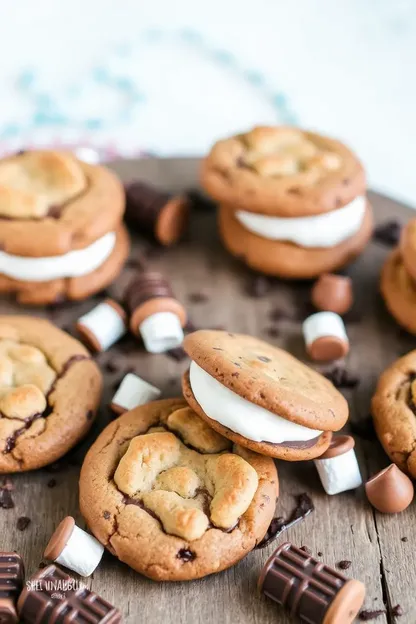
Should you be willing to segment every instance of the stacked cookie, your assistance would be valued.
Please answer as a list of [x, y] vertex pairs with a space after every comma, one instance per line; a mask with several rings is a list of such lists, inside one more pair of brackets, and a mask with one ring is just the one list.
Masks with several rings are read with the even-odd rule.
[[76, 159], [72, 154], [52, 151], [35, 151], [20, 153], [0, 161], [0, 292], [13, 292], [21, 303], [46, 304], [68, 299], [77, 300], [83, 299], [102, 289], [112, 282], [120, 271], [128, 255], [129, 245], [128, 235], [122, 223], [125, 202], [122, 184], [114, 174], [106, 168], [87, 164]]
[[310, 278], [341, 268], [362, 252], [372, 233], [372, 211], [366, 196], [366, 182], [363, 167], [355, 155], [341, 142], [314, 133], [287, 127], [258, 127], [246, 133], [222, 140], [215, 144], [202, 166], [202, 186], [219, 203], [219, 227], [222, 240], [229, 251], [257, 271], [286, 278]]
[[388, 257], [383, 267], [381, 277], [381, 291], [388, 309], [397, 322], [410, 332], [416, 335], [416, 219], [412, 219], [403, 229], [399, 245]]

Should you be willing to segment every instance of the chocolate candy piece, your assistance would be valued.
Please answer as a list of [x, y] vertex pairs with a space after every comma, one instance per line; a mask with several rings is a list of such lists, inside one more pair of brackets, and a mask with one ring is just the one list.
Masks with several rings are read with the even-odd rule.
[[18, 622], [18, 618], [16, 610], [16, 603], [19, 595], [23, 588], [24, 576], [24, 567], [22, 559], [19, 555], [13, 552], [0, 552], [0, 622], [6, 624]]
[[130, 313], [130, 329], [134, 334], [142, 337], [146, 349], [152, 353], [158, 353], [173, 349], [181, 345], [183, 340], [183, 329], [187, 320], [187, 315], [183, 306], [175, 299], [169, 283], [162, 274], [155, 272], [143, 272], [136, 275], [127, 287], [124, 298], [126, 306]]
[[365, 587], [361, 582], [348, 579], [340, 573], [309, 555], [306, 551], [296, 547], [287, 542], [281, 545], [267, 561], [261, 573], [258, 584], [259, 590], [285, 608], [296, 621], [305, 622], [309, 624], [351, 624], [362, 606], [365, 594]]
[[121, 622], [121, 615], [118, 609], [96, 594], [78, 583], [71, 577], [54, 565], [50, 565], [34, 574], [21, 594], [18, 603], [18, 611], [21, 621], [30, 624], [86, 624], [117, 624]]
[[366, 481], [365, 488], [367, 497], [372, 506], [382, 513], [398, 513], [406, 509], [412, 501], [414, 496], [414, 487], [412, 482], [409, 477], [400, 470], [394, 463], [389, 466]]
[[353, 300], [352, 281], [350, 277], [331, 274], [322, 274], [313, 286], [311, 295], [313, 304], [318, 310], [329, 311], [342, 315], [346, 313], [352, 306]]
[[190, 203], [188, 198], [184, 196], [172, 196], [159, 190], [150, 184], [138, 181], [130, 183], [126, 188], [126, 219], [141, 232], [150, 235], [163, 245], [168, 246], [178, 241], [187, 227]]

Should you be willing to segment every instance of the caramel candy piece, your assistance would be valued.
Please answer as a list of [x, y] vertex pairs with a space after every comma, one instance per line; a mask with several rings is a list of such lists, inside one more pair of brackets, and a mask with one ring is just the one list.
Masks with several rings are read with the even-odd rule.
[[261, 573], [258, 584], [259, 590], [286, 609], [295, 621], [307, 622], [311, 624], [351, 624], [362, 606], [365, 594], [365, 587], [361, 582], [348, 579], [340, 573], [312, 557], [305, 551], [294, 546], [288, 542], [281, 545], [272, 555], [266, 563]]
[[342, 315], [346, 313], [352, 307], [353, 301], [352, 281], [350, 277], [331, 274], [322, 274], [313, 286], [311, 295], [313, 304], [318, 310], [329, 311]]
[[414, 487], [412, 482], [409, 477], [402, 472], [395, 464], [392, 464], [372, 477], [366, 482], [365, 487], [367, 497], [372, 506], [382, 513], [398, 513], [405, 510], [409, 506], [413, 499], [414, 495]]
[[22, 590], [24, 581], [24, 567], [22, 559], [19, 555], [13, 552], [2, 552], [0, 555], [0, 622], [7, 624], [13, 624], [18, 622], [18, 618], [16, 608], [16, 603], [19, 595]]
[[190, 203], [186, 196], [174, 196], [160, 191], [152, 185], [139, 181], [130, 183], [126, 188], [126, 219], [137, 228], [140, 233], [144, 232], [152, 236], [161, 244], [165, 246], [172, 245], [180, 239], [187, 227]]

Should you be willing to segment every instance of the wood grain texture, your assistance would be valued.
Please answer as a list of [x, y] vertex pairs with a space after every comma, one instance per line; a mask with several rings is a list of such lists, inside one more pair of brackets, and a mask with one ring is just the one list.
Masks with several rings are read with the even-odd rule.
[[[352, 560], [347, 575], [364, 581], [367, 588], [366, 609], [388, 609], [400, 602], [405, 614], [397, 621], [401, 624], [413, 624], [416, 620], [415, 586], [416, 570], [413, 554], [416, 548], [415, 505], [399, 516], [384, 516], [373, 511], [367, 502], [363, 489], [332, 497], [325, 495], [312, 463], [286, 464], [279, 462], [281, 493], [276, 514], [287, 517], [296, 505], [295, 495], [307, 491], [314, 501], [316, 511], [281, 538], [308, 547], [331, 566], [342, 560]], [[301, 335], [301, 322], [309, 312], [309, 282], [292, 284], [274, 280], [267, 295], [258, 299], [247, 296], [247, 289], [253, 275], [223, 250], [217, 236], [213, 211], [194, 212], [189, 238], [173, 249], [159, 251], [135, 234], [130, 265], [107, 293], [119, 298], [135, 268], [134, 264], [144, 252], [149, 265], [166, 273], [171, 280], [177, 297], [186, 304], [195, 327], [220, 327], [261, 337], [292, 352], [307, 362]], [[180, 394], [180, 378], [188, 363], [187, 359], [179, 362], [166, 355], [147, 355], [134, 337], [128, 336], [109, 351], [97, 357], [105, 376], [105, 389], [99, 418], [88, 439], [55, 466], [38, 472], [13, 476], [15, 509], [0, 509], [0, 549], [19, 551], [24, 557], [28, 577], [36, 570], [42, 559], [43, 550], [53, 529], [66, 514], [74, 515], [80, 526], [85, 526], [78, 510], [78, 477], [83, 455], [97, 434], [112, 418], [107, 406], [123, 373], [131, 369], [163, 390], [163, 398]], [[122, 610], [126, 622], [155, 624], [232, 623], [289, 623], [288, 619], [275, 604], [257, 594], [256, 583], [260, 569], [277, 543], [263, 550], [257, 550], [232, 569], [196, 582], [175, 584], [157, 584], [138, 575], [108, 554], [87, 584]], [[347, 273], [353, 277], [356, 302], [346, 320], [352, 347], [346, 363], [349, 372], [358, 375], [360, 382], [356, 388], [344, 391], [351, 409], [351, 423], [361, 423], [368, 416], [371, 396], [379, 373], [399, 355], [416, 347], [416, 339], [401, 331], [387, 313], [378, 294], [378, 274], [388, 248], [374, 241]], [[139, 177], [173, 190], [196, 187], [198, 161], [173, 159], [118, 163], [114, 167], [126, 180]], [[1, 302], [0, 312], [30, 313], [49, 318], [59, 326], [74, 332], [74, 321], [105, 297], [101, 295], [82, 303], [41, 310], [19, 308], [9, 301]], [[388, 461], [377, 441], [356, 436], [358, 456], [364, 479], [386, 465]], [[394, 216], [405, 223], [412, 214], [409, 209], [379, 196], [372, 195], [378, 223]], [[19, 516], [29, 516], [32, 522], [24, 532], [16, 529]], [[286, 312], [278, 322], [272, 321], [270, 314], [277, 309]], [[379, 616], [377, 623], [395, 622], [393, 615]], [[198, 303], [193, 295], [202, 293], [204, 297]]]

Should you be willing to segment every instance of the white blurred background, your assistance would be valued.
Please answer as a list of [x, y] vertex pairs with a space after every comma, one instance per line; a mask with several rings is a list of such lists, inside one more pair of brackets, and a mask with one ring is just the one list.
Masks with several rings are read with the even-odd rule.
[[205, 3], [192, 0], [70, 0], [18, 0], [12, 3], [2, 0], [0, 10], [0, 152], [7, 152], [27, 145], [94, 145], [105, 156], [146, 154], [203, 154], [215, 139], [259, 123], [296, 123], [339, 137], [354, 147], [368, 167], [372, 187], [416, 206], [416, 1], [410, 0], [211, 0]]

